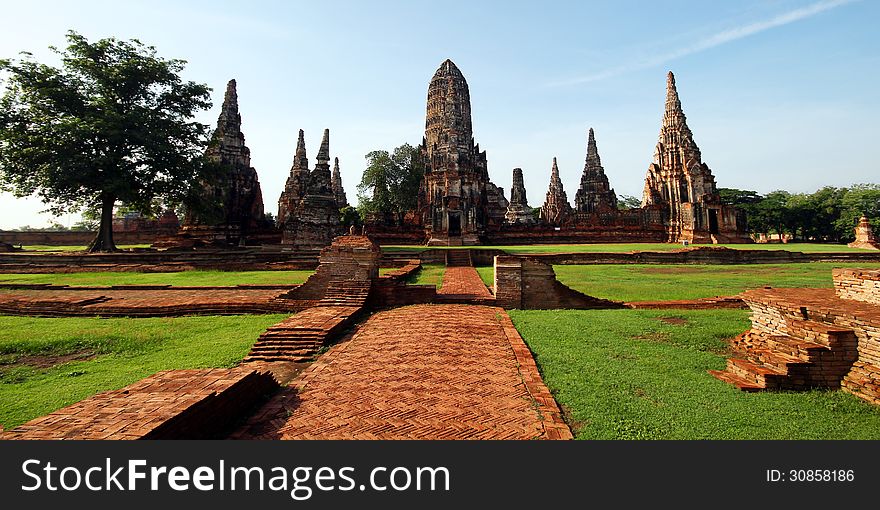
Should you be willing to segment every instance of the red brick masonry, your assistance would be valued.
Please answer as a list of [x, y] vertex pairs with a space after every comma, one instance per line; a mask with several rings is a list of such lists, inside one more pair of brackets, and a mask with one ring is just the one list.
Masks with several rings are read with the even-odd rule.
[[223, 436], [230, 425], [267, 395], [278, 388], [278, 384], [268, 373], [255, 371], [251, 368], [179, 370], [160, 372], [119, 390], [103, 392], [0, 434], [0, 439], [208, 439]]
[[277, 395], [232, 437], [238, 438], [338, 439], [571, 439], [571, 433], [562, 420], [559, 409], [542, 380], [530, 353], [504, 310], [496, 307], [459, 305], [417, 305], [381, 312], [375, 315], [348, 341], [335, 346], [292, 382], [291, 387]]
[[745, 292], [740, 296], [751, 309], [752, 329], [731, 342], [736, 356], [728, 360], [726, 371], [710, 371], [713, 375], [744, 390], [753, 391], [764, 389], [804, 389], [814, 387], [841, 388], [872, 403], [880, 404], [880, 306], [876, 304], [880, 295], [880, 285], [876, 285], [879, 272], [854, 269], [834, 269], [833, 274], [836, 289], [761, 289]]

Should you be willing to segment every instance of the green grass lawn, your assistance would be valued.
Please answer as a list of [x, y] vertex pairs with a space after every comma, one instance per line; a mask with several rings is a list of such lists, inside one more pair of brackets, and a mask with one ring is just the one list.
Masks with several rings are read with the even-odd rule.
[[[832, 287], [831, 270], [837, 267], [859, 267], [880, 268], [879, 263], [834, 263], [814, 262], [809, 263], [737, 265], [557, 265], [553, 267], [559, 280], [570, 287], [592, 296], [621, 301], [642, 301], [688, 299], [733, 295], [750, 288], [756, 288], [768, 285], [775, 287]], [[488, 274], [491, 279], [491, 270]]]
[[476, 266], [475, 268], [478, 273], [485, 284], [490, 288], [494, 286], [494, 266]]
[[[23, 245], [23, 249], [29, 251], [65, 252], [85, 251], [87, 247], [83, 245], [63, 245], [59, 246], [47, 245]], [[122, 249], [145, 248], [149, 248], [151, 244], [133, 244], [131, 245], [117, 245], [117, 248]]]
[[[672, 243], [605, 243], [601, 244], [563, 244], [512, 246], [479, 246], [457, 247], [430, 247], [418, 245], [384, 245], [380, 248], [386, 252], [413, 251], [424, 251], [430, 249], [499, 249], [511, 254], [530, 253], [604, 252], [655, 251], [669, 251], [683, 248], [682, 244]], [[790, 243], [788, 244], [731, 244], [709, 245], [691, 245], [690, 247], [706, 246], [723, 247], [734, 249], [757, 250], [785, 250], [809, 253], [844, 252], [865, 252], [866, 250], [851, 248], [845, 245], [809, 243]]]
[[545, 382], [565, 411], [579, 439], [880, 439], [880, 409], [841, 391], [779, 392], [746, 393], [713, 378], [705, 371], [725, 368], [726, 339], [748, 329], [747, 311], [737, 310], [678, 311], [674, 310], [643, 310], [557, 311], [510, 311], [514, 323], [534, 353]]
[[445, 272], [445, 265], [441, 264], [423, 264], [419, 270], [407, 280], [407, 284], [416, 285], [435, 285], [438, 289], [441, 287], [443, 276]]
[[229, 286], [243, 284], [298, 284], [303, 282], [314, 272], [310, 270], [269, 271], [242, 271], [234, 272], [193, 270], [188, 271], [165, 273], [117, 272], [50, 273], [32, 274], [0, 274], [0, 287], [5, 283], [51, 284], [81, 286], [139, 285], [209, 286]]
[[[289, 315], [247, 315], [238, 316], [120, 319], [74, 318], [36, 318], [0, 316], [0, 425], [7, 429], [76, 402], [101, 391], [118, 389], [161, 370], [234, 366], [243, 358], [257, 338], [266, 328], [283, 320]], [[77, 354], [93, 359], [66, 362], [46, 368], [14, 363], [24, 356], [37, 356], [47, 364], [52, 364], [49, 357]]]

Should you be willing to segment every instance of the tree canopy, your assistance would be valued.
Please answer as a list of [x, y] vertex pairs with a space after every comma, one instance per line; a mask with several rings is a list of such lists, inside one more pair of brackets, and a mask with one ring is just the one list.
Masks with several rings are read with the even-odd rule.
[[406, 143], [394, 149], [391, 154], [383, 150], [379, 150], [368, 153], [366, 157], [368, 163], [358, 187], [358, 208], [364, 218], [371, 214], [393, 217], [399, 224], [406, 212], [416, 209], [418, 200], [418, 191], [424, 172], [419, 150]]
[[172, 202], [180, 199], [197, 180], [209, 127], [192, 120], [194, 113], [211, 107], [208, 85], [183, 80], [179, 75], [186, 62], [182, 60], [160, 58], [154, 47], [145, 45], [138, 40], [124, 41], [108, 38], [93, 42], [72, 31], [67, 34], [68, 47], [62, 50], [50, 47], [60, 58], [60, 67], [39, 63], [27, 52], [18, 59], [0, 60], [0, 69], [10, 76], [0, 103], [0, 188], [19, 196], [38, 195], [55, 215], [92, 208], [101, 212], [100, 229], [90, 248], [91, 252], [115, 250], [112, 234], [113, 206], [119, 202], [148, 215], [158, 198]]
[[723, 201], [743, 209], [747, 214], [749, 230], [754, 233], [785, 233], [802, 240], [833, 242], [851, 242], [854, 238], [854, 228], [862, 214], [866, 215], [874, 226], [880, 226], [880, 184], [859, 184], [846, 188], [824, 187], [812, 193], [793, 194], [779, 189], [762, 196], [753, 191], [729, 189], [718, 189]]

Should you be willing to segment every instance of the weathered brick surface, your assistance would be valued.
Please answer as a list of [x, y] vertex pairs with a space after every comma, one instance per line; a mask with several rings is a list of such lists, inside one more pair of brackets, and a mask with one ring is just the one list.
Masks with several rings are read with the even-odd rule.
[[842, 269], [838, 268], [833, 270], [833, 277], [835, 292], [842, 299], [847, 299], [860, 301], [880, 305], [880, 270], [850, 269]]
[[541, 379], [530, 353], [504, 311], [495, 307], [456, 305], [419, 305], [381, 312], [375, 315], [348, 341], [334, 347], [294, 380], [291, 388], [275, 397], [232, 437], [241, 438], [328, 439], [567, 439], [572, 435], [561, 418], [558, 407]]
[[373, 244], [366, 236], [349, 235], [336, 237], [331, 244], [322, 250], [319, 257], [319, 266], [313, 275], [302, 285], [288, 293], [285, 297], [296, 300], [319, 299], [323, 298], [331, 282], [350, 281], [370, 281], [378, 278], [380, 251], [377, 245]]
[[729, 360], [727, 371], [711, 373], [717, 377], [747, 390], [768, 389], [801, 389], [813, 387], [841, 388], [873, 403], [880, 403], [880, 306], [869, 302], [842, 299], [831, 289], [758, 289], [745, 292], [741, 296], [751, 309], [752, 329], [731, 342], [738, 356]]
[[309, 306], [309, 302], [277, 298], [296, 286], [180, 287], [144, 286], [84, 287], [48, 286], [30, 286], [19, 285], [12, 288], [0, 289], [0, 313], [14, 315], [57, 316], [128, 316], [137, 317], [195, 315], [227, 315], [247, 313], [273, 313], [294, 312]]
[[510, 309], [577, 309], [622, 308], [624, 304], [592, 297], [571, 289], [557, 280], [552, 266], [524, 257], [506, 257], [496, 256], [495, 261], [495, 289], [497, 305]]
[[278, 384], [270, 374], [242, 367], [231, 369], [176, 370], [160, 372], [119, 390], [104, 392], [0, 434], [0, 439], [207, 439], [224, 436], [241, 416], [259, 403], [264, 397], [278, 388]]
[[472, 303], [493, 304], [494, 298], [474, 268], [469, 266], [446, 266], [441, 287], [437, 292], [438, 302]]

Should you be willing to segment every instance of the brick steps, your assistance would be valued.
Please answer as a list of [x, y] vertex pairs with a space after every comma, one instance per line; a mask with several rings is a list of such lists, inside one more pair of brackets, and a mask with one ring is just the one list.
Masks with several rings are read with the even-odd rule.
[[449, 266], [459, 267], [464, 266], [472, 266], [470, 250], [447, 250], [446, 255], [446, 265]]
[[267, 329], [258, 339], [245, 359], [244, 362], [311, 361], [323, 346], [330, 344], [333, 337], [351, 324], [356, 316], [364, 307], [370, 292], [371, 284], [370, 280], [341, 280], [329, 282], [323, 298], [318, 301], [316, 306], [308, 309]]
[[731, 347], [740, 357], [729, 358], [726, 371], [708, 371], [715, 377], [746, 391], [778, 389], [800, 390], [815, 387], [837, 388], [855, 358], [857, 340], [853, 330], [815, 321], [790, 319], [785, 323], [790, 335], [771, 334], [762, 331], [750, 330], [731, 341]]

